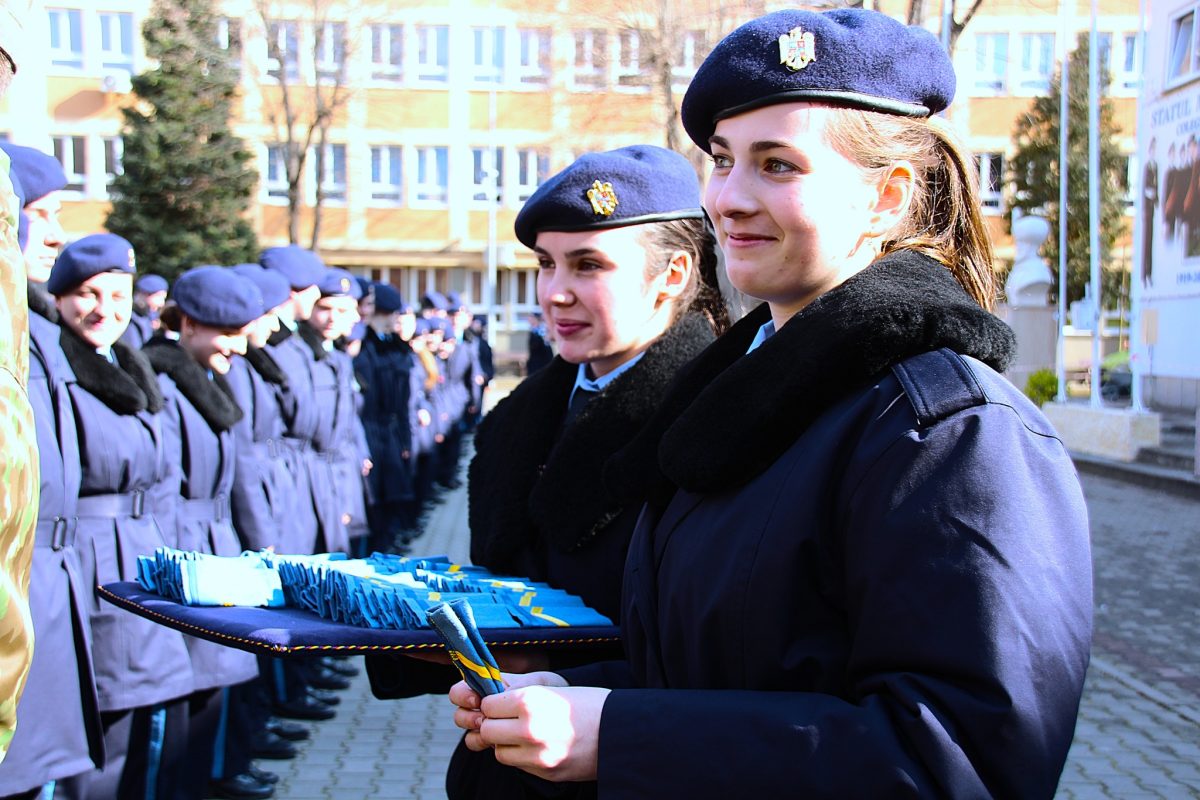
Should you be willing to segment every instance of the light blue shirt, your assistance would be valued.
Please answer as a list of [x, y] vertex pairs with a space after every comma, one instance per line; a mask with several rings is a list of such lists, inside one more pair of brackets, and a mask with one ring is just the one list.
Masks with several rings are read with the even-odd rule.
[[107, 360], [112, 364], [119, 366], [119, 363], [112, 348], [108, 347], [109, 348], [97, 348], [96, 352]]
[[580, 364], [578, 370], [575, 384], [568, 399], [568, 407], [573, 399], [576, 391], [581, 388], [587, 391], [599, 392], [626, 371], [633, 367], [644, 356], [644, 351], [600, 378], [589, 378], [588, 364]]
[[747, 354], [753, 351], [759, 347], [769, 338], [776, 333], [773, 321], [769, 321], [760, 327], [755, 337], [747, 350]]

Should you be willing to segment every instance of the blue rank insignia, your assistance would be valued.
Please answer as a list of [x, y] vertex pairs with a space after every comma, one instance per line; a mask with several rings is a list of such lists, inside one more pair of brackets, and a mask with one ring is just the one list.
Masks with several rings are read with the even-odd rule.
[[607, 217], [614, 213], [619, 202], [611, 182], [602, 183], [597, 179], [588, 191], [587, 195], [595, 214]]
[[801, 26], [797, 26], [787, 33], [779, 37], [780, 63], [785, 65], [792, 71], [799, 71], [815, 60], [815, 41], [813, 33], [804, 31]]

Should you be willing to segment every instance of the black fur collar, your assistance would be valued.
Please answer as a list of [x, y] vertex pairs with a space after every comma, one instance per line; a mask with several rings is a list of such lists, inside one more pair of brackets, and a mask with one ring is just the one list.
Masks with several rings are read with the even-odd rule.
[[317, 331], [305, 322], [302, 322], [297, 325], [297, 332], [301, 341], [308, 345], [313, 354], [314, 360], [319, 361], [323, 360], [328, 354], [324, 347], [324, 339]]
[[470, 523], [473, 534], [491, 560], [502, 560], [541, 532], [557, 550], [568, 551], [584, 546], [621, 512], [623, 505], [605, 492], [599, 478], [606, 460], [634, 436], [653, 412], [676, 371], [714, 340], [710, 327], [700, 316], [686, 316], [646, 350], [640, 361], [593, 398], [567, 429], [558, 436], [578, 367], [559, 358], [526, 379], [485, 418], [479, 429], [477, 454], [470, 466]]
[[171, 378], [181, 392], [199, 412], [215, 433], [226, 432], [243, 417], [243, 413], [224, 377], [216, 373], [209, 379], [207, 370], [176, 342], [157, 337], [146, 344], [143, 350], [155, 371]]
[[59, 316], [53, 299], [41, 284], [31, 281], [27, 281], [27, 294], [29, 311], [55, 323], [59, 322]]
[[271, 335], [268, 339], [268, 346], [275, 346], [285, 341], [292, 336], [292, 331], [287, 325], [281, 324], [279, 329], [273, 333]]
[[1009, 327], [974, 303], [945, 268], [923, 255], [904, 250], [887, 256], [808, 305], [753, 353], [745, 353], [761, 325], [771, 319], [765, 303], [725, 334], [682, 372], [652, 421], [632, 444], [608, 463], [605, 474], [610, 490], [622, 497], [666, 500], [675, 487], [694, 492], [715, 492], [744, 484], [770, 466], [823, 411], [907, 358], [944, 347], [976, 358], [1002, 372], [1013, 355], [1016, 343]]
[[156, 413], [163, 408], [163, 399], [150, 364], [142, 353], [119, 341], [112, 348], [120, 366], [113, 364], [80, 338], [74, 330], [62, 324], [60, 342], [64, 353], [75, 374], [77, 383], [118, 414], [129, 415], [144, 411]]
[[252, 368], [268, 383], [283, 386], [287, 386], [287, 376], [277, 363], [265, 349], [249, 345], [245, 358]]

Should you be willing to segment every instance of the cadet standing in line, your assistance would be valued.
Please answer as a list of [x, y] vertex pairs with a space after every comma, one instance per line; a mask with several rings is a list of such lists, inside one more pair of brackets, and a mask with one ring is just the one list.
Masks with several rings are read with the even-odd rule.
[[[248, 326], [264, 314], [262, 296], [254, 284], [230, 270], [219, 267], [195, 267], [177, 278], [171, 297], [180, 314], [178, 342], [157, 336], [143, 349], [157, 373], [164, 400], [164, 450], [183, 461], [176, 463], [178, 481], [165, 489], [175, 493], [177, 545], [182, 550], [236, 557], [242, 549], [231, 522], [230, 501], [236, 463], [236, 445], [232, 428], [243, 416], [225, 378], [235, 356], [245, 354]], [[205, 790], [210, 780], [234, 777], [223, 764], [224, 742], [217, 739], [222, 707], [231, 700], [226, 688], [252, 680], [259, 674], [254, 655], [193, 637], [186, 638], [194, 679], [194, 690], [190, 699], [188, 775], [178, 788], [180, 797], [194, 797]]]
[[1000, 374], [1015, 349], [1011, 330], [989, 313], [998, 290], [970, 156], [940, 113], [955, 93], [954, 66], [934, 35], [874, 11], [846, 8], [823, 12], [784, 10], [753, 20], [726, 37], [701, 65], [682, 103], [682, 121], [692, 140], [714, 159], [705, 198], [733, 287], [764, 302], [689, 365], [640, 436], [608, 466], [614, 489], [646, 498], [626, 563], [622, 623], [627, 661], [510, 677], [509, 690], [481, 701], [459, 683], [451, 693], [470, 748], [494, 748], [497, 759], [556, 781], [595, 781], [603, 797], [1052, 798], [1071, 742], [1091, 646], [1092, 593], [1087, 513], [1072, 460], [1042, 413]]
[[156, 274], [147, 274], [138, 278], [134, 285], [133, 314], [122, 340], [133, 347], [140, 348], [155, 334], [159, 326], [159, 315], [165, 303], [169, 286], [166, 279]]
[[57, 311], [44, 288], [63, 237], [58, 218], [58, 193], [67, 183], [60, 165], [52, 156], [30, 148], [0, 142], [0, 148], [11, 160], [12, 175], [23, 191], [19, 245], [25, 263], [12, 273], [28, 275], [28, 338], [13, 345], [29, 359], [28, 397], [33, 407], [33, 430], [37, 441], [40, 478], [31, 574], [27, 573], [29, 611], [37, 641], [28, 680], [16, 712], [25, 722], [16, 730], [8, 755], [0, 765], [0, 783], [6, 795], [40, 790], [43, 785], [93, 770], [104, 763], [103, 737], [91, 657], [91, 634], [85, 610], [92, 585], [82, 577], [76, 540], [76, 504], [82, 477], [75, 418], [67, 388], [76, 380], [61, 348]]
[[[162, 399], [152, 368], [139, 350], [120, 341], [132, 313], [134, 251], [127, 241], [112, 234], [94, 234], [69, 244], [57, 260], [46, 287], [56, 297], [63, 351], [76, 379], [68, 387], [75, 419], [82, 472], [76, 534], [86, 587], [137, 579], [137, 557], [175, 543], [174, 531], [160, 528], [159, 519], [174, 520], [174, 499], [157, 491], [177, 470], [163, 437]], [[106, 759], [104, 767], [78, 776], [62, 785], [60, 795], [74, 798], [159, 798], [180, 781], [187, 738], [186, 699], [193, 687], [191, 666], [183, 635], [103, 602], [93, 589], [83, 600], [92, 632], [92, 657], [102, 718]]]

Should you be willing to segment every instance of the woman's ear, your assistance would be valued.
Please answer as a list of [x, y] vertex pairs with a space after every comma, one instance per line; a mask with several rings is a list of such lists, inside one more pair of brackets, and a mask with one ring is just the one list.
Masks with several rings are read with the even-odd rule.
[[878, 186], [878, 194], [870, 221], [869, 231], [872, 236], [882, 236], [897, 226], [904, 218], [913, 199], [916, 177], [914, 166], [909, 161], [899, 161], [892, 165]]
[[666, 269], [659, 277], [660, 284], [659, 293], [661, 299], [675, 299], [682, 295], [688, 285], [695, 264], [691, 254], [683, 250], [677, 250], [672, 255]]

